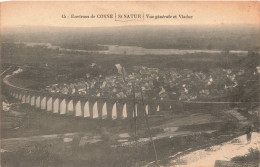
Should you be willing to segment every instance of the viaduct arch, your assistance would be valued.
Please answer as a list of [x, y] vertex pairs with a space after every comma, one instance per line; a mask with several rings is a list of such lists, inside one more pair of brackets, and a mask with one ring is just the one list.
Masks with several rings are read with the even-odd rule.
[[137, 99], [134, 107], [133, 99], [119, 99], [111, 98], [97, 97], [77, 95], [69, 95], [44, 91], [39, 91], [18, 87], [10, 83], [8, 80], [9, 77], [5, 77], [3, 81], [5, 87], [12, 97], [16, 98], [23, 103], [26, 103], [33, 107], [40, 109], [41, 111], [56, 114], [70, 116], [86, 118], [99, 119], [105, 119], [116, 120], [129, 119], [133, 118], [133, 113], [135, 109], [137, 117], [141, 117], [145, 115], [144, 111], [145, 112], [150, 115], [162, 110], [170, 109], [171, 110], [175, 109], [180, 111], [178, 106], [182, 105], [180, 102], [176, 101], [145, 100], [143, 102]]

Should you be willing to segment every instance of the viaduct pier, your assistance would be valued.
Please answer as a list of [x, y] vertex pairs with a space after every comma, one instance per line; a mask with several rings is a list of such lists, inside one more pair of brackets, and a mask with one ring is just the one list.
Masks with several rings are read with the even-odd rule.
[[146, 100], [136, 99], [135, 104], [133, 99], [121, 99], [111, 98], [97, 97], [82, 95], [70, 95], [66, 94], [43, 91], [39, 91], [18, 87], [8, 81], [11, 76], [3, 78], [4, 88], [9, 94], [23, 103], [29, 104], [31, 106], [39, 109], [43, 111], [55, 114], [71, 116], [78, 117], [98, 119], [109, 119], [113, 120], [118, 119], [129, 119], [133, 118], [134, 112], [135, 110], [137, 117], [145, 116], [145, 111], [148, 115], [152, 115], [156, 112], [169, 110], [168, 111], [180, 110], [182, 103], [178, 101]]
[[209, 112], [213, 111], [214, 112], [213, 108], [220, 110], [229, 110], [235, 105], [238, 107], [250, 105], [259, 105], [259, 102], [238, 102], [204, 101], [183, 101], [165, 100], [161, 100], [143, 99], [145, 100], [137, 99], [134, 103], [133, 99], [128, 98], [122, 99], [100, 97], [96, 97], [84, 95], [73, 95], [58, 93], [43, 91], [39, 91], [18, 87], [9, 82], [9, 78], [14, 76], [10, 76], [3, 79], [3, 85], [5, 90], [13, 97], [21, 101], [21, 103], [26, 103], [33, 107], [40, 109], [41, 111], [65, 116], [69, 116], [86, 118], [99, 119], [108, 119], [112, 120], [133, 119], [135, 111], [137, 117], [141, 117], [145, 115], [145, 111], [149, 115], [154, 115], [162, 111], [167, 111], [176, 113], [194, 109], [199, 109], [208, 110]]

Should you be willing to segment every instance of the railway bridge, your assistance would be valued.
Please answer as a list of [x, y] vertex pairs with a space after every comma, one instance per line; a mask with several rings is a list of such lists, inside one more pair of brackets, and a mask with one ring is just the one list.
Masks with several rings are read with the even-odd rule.
[[218, 110], [227, 110], [233, 108], [235, 104], [237, 107], [241, 107], [251, 105], [259, 105], [259, 102], [232, 102], [210, 101], [180, 101], [168, 100], [136, 99], [135, 102], [129, 98], [121, 99], [91, 96], [87, 95], [72, 95], [52, 92], [42, 91], [38, 91], [30, 89], [18, 87], [13, 84], [9, 82], [9, 78], [14, 76], [10, 76], [3, 79], [3, 85], [8, 93], [15, 98], [19, 100], [23, 103], [27, 103], [33, 107], [37, 108], [44, 112], [47, 112], [60, 115], [77, 117], [97, 119], [108, 119], [112, 120], [133, 119], [135, 111], [137, 117], [142, 117], [146, 114], [151, 115], [160, 114], [161, 111], [167, 111], [176, 113], [181, 112], [193, 110], [206, 110], [210, 112], [213, 112], [217, 110], [211, 110], [214, 108]]
[[121, 99], [111, 98], [97, 97], [82, 95], [73, 95], [58, 93], [43, 91], [39, 91], [18, 87], [13, 84], [9, 82], [9, 77], [5, 77], [3, 81], [5, 88], [11, 96], [19, 100], [23, 103], [26, 103], [33, 107], [37, 108], [43, 111], [55, 114], [71, 116], [78, 117], [98, 119], [109, 119], [113, 120], [118, 119], [131, 119], [134, 115], [134, 110], [138, 118], [145, 115], [145, 111], [148, 115], [152, 115], [157, 112], [164, 111], [174, 111], [179, 112], [182, 108], [182, 103], [178, 101], [146, 100], [136, 99], [135, 104], [132, 99]]

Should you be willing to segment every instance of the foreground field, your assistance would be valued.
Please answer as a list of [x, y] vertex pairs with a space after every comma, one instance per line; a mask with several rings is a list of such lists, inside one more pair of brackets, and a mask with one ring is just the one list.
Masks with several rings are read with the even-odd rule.
[[[25, 166], [31, 167], [36, 166], [62, 166], [66, 167], [87, 166], [93, 167], [104, 166], [110, 167], [119, 166], [144, 166], [154, 160], [152, 145], [149, 141], [149, 135], [143, 119], [137, 119], [137, 143], [134, 139], [134, 127], [131, 121], [127, 120], [117, 121], [93, 120], [89, 119], [79, 119], [68, 117], [64, 117], [47, 114], [42, 111], [32, 110], [30, 106], [18, 103], [13, 99], [7, 97], [8, 101], [12, 104], [9, 111], [3, 112], [1, 120], [2, 124], [2, 137], [1, 141], [2, 145], [2, 166], [14, 167]], [[188, 111], [184, 113], [179, 113], [164, 117], [156, 118], [149, 118], [153, 137], [161, 165], [165, 165], [169, 163], [167, 158], [179, 152], [191, 151], [217, 144], [227, 141], [241, 134], [241, 125], [232, 116], [221, 111], [217, 113], [194, 109], [193, 111]]]

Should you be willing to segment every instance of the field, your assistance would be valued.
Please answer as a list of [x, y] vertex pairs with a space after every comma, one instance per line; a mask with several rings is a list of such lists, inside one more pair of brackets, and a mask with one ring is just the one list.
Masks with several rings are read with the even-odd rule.
[[[137, 120], [138, 147], [135, 146], [134, 137], [134, 129], [132, 120], [112, 121], [106, 121], [66, 117], [51, 115], [39, 110], [34, 110], [25, 104], [18, 104], [13, 98], [8, 98], [9, 102], [13, 104], [9, 112], [2, 112], [1, 122], [2, 142], [2, 149], [8, 150], [2, 154], [2, 165], [10, 167], [23, 166], [76, 166], [87, 165], [91, 167], [100, 166], [134, 166], [143, 166], [154, 160], [152, 145], [149, 141], [147, 127], [142, 119]], [[149, 120], [154, 138], [160, 164], [168, 163], [167, 157], [186, 150], [190, 151], [226, 141], [240, 134], [242, 126], [238, 124], [235, 118], [222, 112], [211, 112], [200, 110], [195, 110], [188, 112], [175, 114], [167, 117], [159, 118], [150, 118]], [[11, 161], [14, 157], [18, 161]]]

